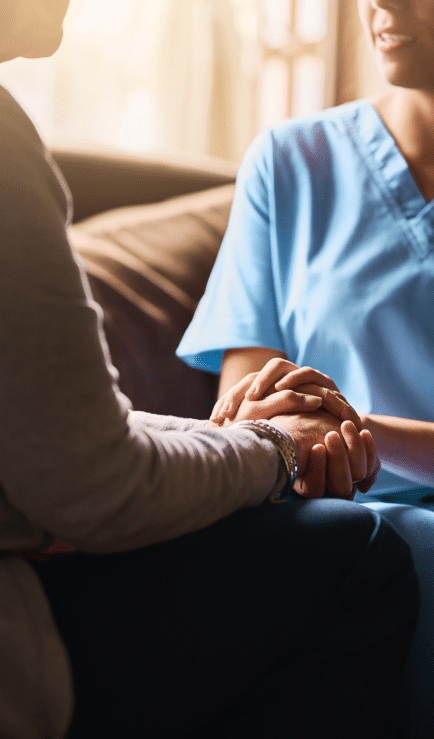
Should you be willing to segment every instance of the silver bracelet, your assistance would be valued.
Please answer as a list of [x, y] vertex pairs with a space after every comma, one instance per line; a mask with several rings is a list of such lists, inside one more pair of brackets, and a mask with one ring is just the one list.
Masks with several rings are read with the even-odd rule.
[[290, 491], [288, 487], [292, 489], [298, 474], [298, 470], [293, 440], [289, 434], [270, 421], [261, 419], [262, 420], [246, 420], [236, 421], [227, 428], [242, 428], [252, 430], [262, 437], [272, 441], [279, 452], [284, 462], [288, 478], [289, 486], [285, 485], [283, 489], [273, 497], [274, 501], [283, 500], [289, 495]]

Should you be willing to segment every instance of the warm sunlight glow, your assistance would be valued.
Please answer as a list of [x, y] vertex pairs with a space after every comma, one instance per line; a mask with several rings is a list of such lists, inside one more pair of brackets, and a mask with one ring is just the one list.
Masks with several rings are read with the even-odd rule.
[[324, 99], [324, 78], [325, 72], [324, 63], [322, 59], [316, 56], [310, 55], [306, 55], [299, 58], [294, 65], [293, 90], [293, 108], [295, 116], [302, 116], [309, 115], [322, 108]]
[[[324, 95], [320, 88], [324, 73], [320, 71], [323, 41], [314, 50], [313, 45], [325, 35], [330, 7], [338, 0], [71, 0], [64, 27], [64, 40], [53, 58], [30, 60], [17, 59], [0, 65], [0, 82], [14, 94], [34, 121], [49, 145], [101, 148], [143, 153], [165, 150], [239, 160], [257, 131], [294, 113], [324, 104]], [[316, 58], [295, 63], [308, 55]]]
[[284, 2], [273, 0], [262, 0], [263, 26], [263, 33], [264, 39], [270, 47], [283, 47], [288, 42], [290, 29], [290, 23], [292, 11], [292, 4], [291, 0], [286, 0]]
[[290, 87], [288, 66], [283, 59], [275, 58], [271, 58], [265, 63], [262, 76], [261, 103], [262, 118], [260, 122], [260, 127], [265, 128], [281, 121], [287, 116], [288, 106], [288, 95]]
[[327, 32], [327, 24], [328, 4], [327, 0], [298, 0], [297, 4], [296, 19], [296, 31], [298, 36], [304, 41], [308, 43], [312, 43], [320, 41], [324, 38]]

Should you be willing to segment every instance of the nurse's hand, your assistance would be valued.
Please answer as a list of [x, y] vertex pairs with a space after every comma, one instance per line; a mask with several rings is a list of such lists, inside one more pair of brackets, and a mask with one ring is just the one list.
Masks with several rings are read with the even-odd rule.
[[[299, 474], [293, 489], [302, 497], [315, 498], [329, 496], [352, 500], [357, 490], [367, 492], [374, 483], [381, 467], [372, 436], [366, 428], [360, 432], [351, 421], [340, 422], [332, 415], [322, 410], [314, 413], [279, 416], [272, 419], [288, 431], [294, 441]], [[324, 473], [324, 452], [321, 447], [325, 448], [325, 476]]]
[[326, 375], [309, 367], [300, 367], [284, 359], [274, 358], [259, 372], [249, 374], [222, 396], [214, 407], [210, 419], [215, 425], [222, 425], [236, 420], [270, 418], [274, 415], [289, 413], [312, 412], [322, 407], [341, 421], [351, 420], [359, 430], [363, 427], [358, 415], [339, 391], [334, 382]]

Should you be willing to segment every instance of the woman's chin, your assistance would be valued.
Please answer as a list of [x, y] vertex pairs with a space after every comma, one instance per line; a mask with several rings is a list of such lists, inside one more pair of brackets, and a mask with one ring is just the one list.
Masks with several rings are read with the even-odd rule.
[[19, 57], [30, 58], [42, 58], [51, 56], [57, 51], [63, 38], [63, 29], [60, 29], [51, 35], [36, 39], [32, 39], [27, 43], [18, 42], [15, 44], [10, 42], [2, 48], [0, 42], [0, 63], [10, 61]]
[[35, 43], [30, 45], [27, 50], [18, 55], [27, 58], [42, 58], [51, 56], [58, 50], [63, 38], [63, 29], [61, 29], [55, 34], [48, 38], [40, 39]]

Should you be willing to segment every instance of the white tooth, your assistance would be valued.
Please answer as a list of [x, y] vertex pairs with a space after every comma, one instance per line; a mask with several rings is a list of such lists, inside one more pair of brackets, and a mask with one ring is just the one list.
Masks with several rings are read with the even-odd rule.
[[412, 38], [413, 37], [407, 35], [401, 34], [395, 34], [383, 33], [382, 32], [381, 37], [384, 41], [394, 41], [407, 40], [411, 40]]

